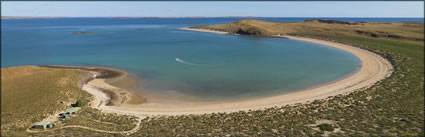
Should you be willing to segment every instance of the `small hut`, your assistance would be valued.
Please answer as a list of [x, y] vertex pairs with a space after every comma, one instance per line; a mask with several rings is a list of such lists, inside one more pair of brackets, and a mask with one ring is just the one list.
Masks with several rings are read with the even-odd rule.
[[63, 121], [69, 117], [70, 116], [64, 113], [60, 113], [58, 119], [62, 121]]
[[34, 124], [32, 128], [39, 129], [53, 128], [55, 125], [55, 123], [51, 121], [40, 121], [42, 122], [37, 122], [39, 123]]
[[80, 110], [82, 108], [80, 107], [73, 107], [71, 108], [70, 108], [66, 110], [65, 110], [64, 114], [68, 115], [73, 114], [74, 114]]

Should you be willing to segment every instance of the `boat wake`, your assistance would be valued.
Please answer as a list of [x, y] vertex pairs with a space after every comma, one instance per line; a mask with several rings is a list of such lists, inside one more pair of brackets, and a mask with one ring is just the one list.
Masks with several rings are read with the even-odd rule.
[[177, 62], [189, 65], [200, 65], [202, 64], [198, 64], [187, 62], [179, 58], [175, 58], [175, 62], [176, 60]]

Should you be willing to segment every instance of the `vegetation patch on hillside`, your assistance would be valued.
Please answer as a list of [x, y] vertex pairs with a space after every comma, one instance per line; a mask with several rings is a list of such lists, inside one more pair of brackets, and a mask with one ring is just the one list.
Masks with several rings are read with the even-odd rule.
[[125, 115], [120, 115], [112, 113], [104, 113], [95, 109], [91, 108], [85, 108], [85, 109], [78, 113], [77, 116], [64, 120], [61, 126], [76, 125], [77, 125], [108, 131], [125, 131], [133, 129], [136, 125], [137, 121], [137, 117]]
[[34, 66], [23, 66], [21, 67], [17, 67], [1, 68], [1, 115], [1, 131], [2, 135], [18, 136], [34, 123], [38, 122], [49, 116], [64, 110], [69, 107], [69, 105], [77, 101], [77, 99], [89, 100], [91, 99], [91, 95], [81, 89], [78, 84], [81, 80], [87, 77], [87, 73], [80, 71], [72, 70], [52, 69]]
[[[92, 95], [81, 89], [80, 85], [90, 78], [87, 72], [74, 69], [41, 67], [33, 66], [23, 66], [19, 67], [1, 68], [1, 108], [1, 136], [37, 136], [54, 135], [61, 136], [70, 134], [62, 131], [84, 130], [82, 129], [59, 129], [65, 126], [80, 126], [109, 131], [124, 131], [129, 130], [135, 127], [138, 120], [133, 116], [120, 115], [111, 113], [103, 113], [96, 109], [92, 109], [87, 105], [88, 101], [92, 100]], [[56, 121], [56, 126], [51, 129], [44, 130], [38, 133], [30, 133], [25, 131], [33, 124], [39, 122], [48, 117], [59, 113], [71, 107], [72, 105], [83, 107], [83, 109], [63, 121]], [[93, 133], [84, 135], [84, 136], [93, 135]]]
[[424, 23], [391, 23], [369, 22], [350, 22], [334, 20], [321, 20], [307, 20], [303, 22], [269, 22], [258, 20], [242, 20], [227, 24], [209, 25], [204, 25], [191, 27], [191, 28], [206, 29], [229, 32], [229, 33], [245, 35], [265, 36], [286, 35], [320, 35], [322, 34], [327, 37], [330, 36], [337, 38], [343, 36], [367, 38], [373, 38], [385, 40], [389, 40], [393, 42], [399, 42], [410, 43], [418, 45], [423, 45], [424, 37], [423, 38], [424, 30]]

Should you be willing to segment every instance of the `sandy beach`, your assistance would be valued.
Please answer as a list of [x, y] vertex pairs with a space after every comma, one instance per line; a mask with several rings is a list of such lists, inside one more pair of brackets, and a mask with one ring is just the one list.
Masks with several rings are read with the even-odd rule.
[[229, 32], [219, 31], [215, 30], [201, 29], [187, 28], [181, 28], [182, 30], [197, 31], [202, 32], [206, 32], [220, 34], [229, 34]]
[[[280, 36], [286, 38], [310, 42], [325, 45], [344, 50], [358, 57], [361, 61], [362, 67], [355, 73], [345, 78], [323, 85], [295, 92], [275, 96], [222, 102], [210, 103], [176, 104], [163, 104], [150, 102], [139, 104], [135, 104], [123, 103], [119, 105], [107, 106], [105, 102], [111, 99], [103, 92], [98, 87], [115, 90], [122, 90], [107, 83], [107, 78], [99, 78], [98, 73], [89, 70], [95, 78], [83, 85], [82, 88], [96, 97], [92, 103], [92, 107], [99, 109], [105, 112], [110, 112], [140, 116], [155, 115], [170, 115], [193, 114], [199, 114], [221, 112], [231, 112], [251, 110], [261, 109], [278, 106], [282, 106], [290, 104], [311, 102], [317, 99], [323, 99], [332, 96], [349, 93], [362, 88], [370, 87], [375, 83], [391, 75], [393, 68], [389, 61], [374, 53], [358, 48], [344, 44], [321, 40], [291, 36]], [[208, 30], [182, 28], [185, 30], [205, 32], [221, 34], [228, 34], [227, 32], [223, 32]]]

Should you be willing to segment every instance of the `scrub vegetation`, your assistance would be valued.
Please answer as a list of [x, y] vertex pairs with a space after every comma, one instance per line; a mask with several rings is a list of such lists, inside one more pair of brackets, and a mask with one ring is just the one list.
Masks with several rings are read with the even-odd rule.
[[[349, 94], [335, 96], [302, 104], [296, 104], [270, 108], [262, 110], [243, 111], [230, 113], [219, 113], [196, 115], [166, 116], [159, 116], [142, 119], [139, 131], [130, 135], [135, 136], [424, 136], [424, 23], [388, 23], [352, 22], [321, 20], [314, 20], [293, 23], [281, 22], [269, 22], [254, 20], [243, 20], [233, 23], [220, 25], [200, 26], [193, 27], [225, 31], [245, 35], [265, 36], [286, 35], [292, 35], [334, 41], [351, 45], [374, 52], [388, 59], [394, 66], [394, 71], [391, 77], [380, 81], [370, 88], [358, 90]], [[45, 102], [56, 104], [60, 99], [64, 101], [63, 95], [55, 95], [46, 97], [42, 100], [32, 97], [36, 95], [20, 95], [33, 92], [38, 88], [47, 88], [44, 86], [40, 87], [35, 83], [41, 81], [35, 79], [46, 79], [43, 84], [55, 83], [58, 79], [50, 81], [45, 77], [23, 78], [6, 76], [2, 75], [2, 134], [9, 131], [19, 130], [27, 126], [16, 127], [24, 120], [33, 119], [30, 123], [39, 120], [42, 116], [36, 119], [34, 114], [45, 114], [52, 113], [57, 109], [48, 111], [46, 107], [36, 105]], [[107, 119], [95, 118], [102, 114], [85, 107], [78, 117], [90, 118], [88, 122], [75, 118], [74, 124], [83, 124], [80, 122], [87, 122], [87, 126], [99, 129], [118, 130], [128, 130], [134, 122], [134, 117], [128, 116], [109, 115]], [[79, 136], [127, 136], [123, 134], [110, 134], [83, 129], [67, 128], [43, 133], [30, 133], [35, 136], [56, 135]], [[46, 75], [77, 76], [72, 73], [53, 73], [61, 70], [50, 70], [52, 73], [48, 72], [42, 73]], [[17, 88], [27, 92], [9, 92], [12, 87]], [[80, 89], [74, 88], [79, 94], [84, 94]], [[22, 107], [27, 107], [21, 112], [16, 110]], [[24, 83], [26, 79], [32, 79], [32, 82]], [[322, 123], [318, 121], [333, 121], [330, 123]], [[36, 70], [27, 73], [34, 73], [41, 70]], [[12, 84], [21, 82], [20, 86]], [[104, 122], [110, 122], [115, 124], [108, 124]]]
[[87, 74], [81, 71], [77, 71], [54, 69], [32, 66], [23, 66], [19, 67], [1, 68], [1, 132], [2, 136], [18, 136], [34, 123], [39, 122], [51, 115], [64, 110], [67, 108], [78, 99], [84, 99], [88, 100], [91, 96], [77, 85]]
[[333, 20], [307, 20], [303, 22], [269, 22], [258, 20], [243, 20], [227, 24], [209, 25], [195, 26], [190, 28], [197, 28], [206, 29], [229, 32], [235, 34], [247, 35], [264, 36], [287, 35], [294, 35], [315, 36], [336, 39], [340, 38], [344, 36], [352, 37], [371, 38], [383, 40], [388, 40], [394, 42], [415, 43], [413, 44], [423, 45], [424, 38], [423, 36], [424, 32], [423, 28], [425, 24], [412, 22], [408, 23], [392, 23], [370, 22], [349, 22]]
[[[77, 114], [71, 116], [62, 122], [56, 120], [56, 126], [53, 130], [64, 126], [75, 125], [110, 131], [121, 131], [133, 129], [137, 122], [135, 117], [108, 113], [103, 113], [98, 110], [90, 108], [87, 104], [87, 100], [92, 100], [92, 95], [81, 89], [80, 85], [88, 79], [88, 73], [74, 69], [49, 68], [33, 66], [22, 66], [16, 67], [1, 68], [1, 136], [30, 136], [28, 135], [42, 136], [48, 135], [55, 133], [62, 136], [68, 134], [65, 132], [55, 131], [51, 131], [39, 133], [29, 133], [25, 131], [35, 123], [39, 122], [48, 117], [59, 113], [71, 107], [72, 104], [83, 107]], [[74, 129], [61, 129], [64, 131], [84, 130], [76, 128]]]
[[76, 101], [75, 105], [78, 107], [83, 107], [89, 102], [86, 100], [80, 100], [80, 99]]
[[78, 125], [87, 127], [109, 131], [125, 131], [133, 129], [136, 125], [137, 121], [137, 117], [131, 116], [125, 116], [112, 113], [103, 113], [95, 109], [91, 108], [85, 108], [74, 117], [72, 117], [63, 121], [62, 126], [74, 125]]
[[324, 123], [326, 124], [321, 124], [316, 127], [320, 127], [318, 128], [322, 131], [334, 131], [334, 127], [330, 124]]

